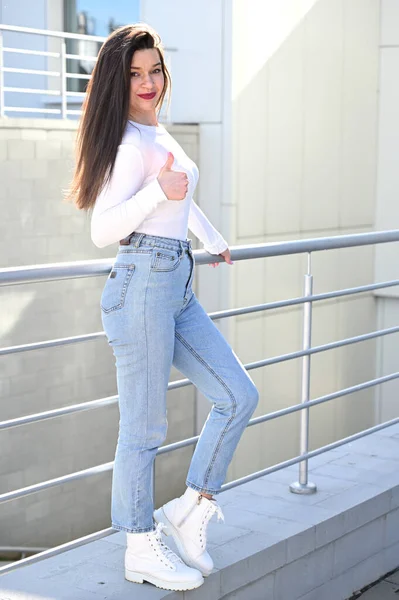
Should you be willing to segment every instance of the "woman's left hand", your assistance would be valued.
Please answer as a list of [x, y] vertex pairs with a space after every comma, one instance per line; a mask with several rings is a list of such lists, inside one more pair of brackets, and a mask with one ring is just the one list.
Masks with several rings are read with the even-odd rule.
[[[235, 263], [231, 260], [231, 255], [228, 247], [227, 249], [220, 253], [219, 252], [219, 256], [222, 256], [227, 263], [231, 265]], [[215, 267], [219, 265], [221, 263], [217, 262], [215, 263], [209, 263], [209, 266]]]

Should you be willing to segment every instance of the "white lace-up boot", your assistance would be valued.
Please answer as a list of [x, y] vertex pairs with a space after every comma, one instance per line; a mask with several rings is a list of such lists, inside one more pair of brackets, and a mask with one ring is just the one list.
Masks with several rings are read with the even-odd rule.
[[147, 581], [160, 588], [177, 591], [190, 590], [198, 587], [205, 581], [198, 570], [187, 566], [168, 546], [163, 543], [161, 533], [166, 526], [160, 522], [154, 531], [139, 533], [127, 533], [127, 546], [125, 554], [125, 578], [131, 582], [140, 583]]
[[193, 489], [188, 487], [183, 495], [168, 502], [154, 512], [154, 517], [157, 522], [163, 522], [166, 526], [164, 530], [166, 535], [172, 535], [174, 539], [180, 554], [185, 563], [200, 570], [205, 577], [210, 574], [213, 568], [213, 561], [206, 549], [206, 528], [212, 516], [216, 513], [219, 519], [224, 520], [224, 516], [215, 499], [210, 500]]

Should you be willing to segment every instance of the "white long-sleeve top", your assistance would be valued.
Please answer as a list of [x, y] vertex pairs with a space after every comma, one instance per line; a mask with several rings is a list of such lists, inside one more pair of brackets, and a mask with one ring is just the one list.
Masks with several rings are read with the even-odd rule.
[[[211, 223], [192, 198], [199, 176], [198, 167], [186, 154], [178, 143], [161, 124], [153, 126], [128, 121], [122, 140], [119, 146], [111, 178], [96, 199], [91, 218], [91, 237], [94, 244], [101, 248], [121, 240], [134, 231], [147, 234], [186, 240], [188, 227], [202, 243], [205, 250], [212, 254], [218, 254], [228, 248], [228, 243]], [[160, 171], [166, 162], [169, 150], [174, 156], [173, 170], [186, 172], [189, 184], [185, 199], [180, 201], [169, 200], [163, 191], [157, 179]]]

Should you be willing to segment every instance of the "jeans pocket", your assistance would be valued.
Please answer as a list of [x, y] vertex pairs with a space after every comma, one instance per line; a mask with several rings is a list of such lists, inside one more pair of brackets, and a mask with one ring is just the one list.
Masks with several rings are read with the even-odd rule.
[[154, 250], [151, 263], [151, 271], [173, 271], [179, 266], [180, 262], [180, 255], [178, 250], [173, 250], [165, 248], [159, 247], [154, 247]]
[[136, 266], [134, 264], [126, 265], [118, 265], [114, 264], [105, 284], [100, 300], [101, 310], [105, 313], [109, 313], [113, 311], [121, 309], [124, 305], [127, 291]]

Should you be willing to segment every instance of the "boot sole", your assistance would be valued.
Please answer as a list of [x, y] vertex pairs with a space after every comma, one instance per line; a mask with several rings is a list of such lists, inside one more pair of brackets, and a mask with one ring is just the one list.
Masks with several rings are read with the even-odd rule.
[[162, 531], [167, 535], [172, 535], [181, 556], [186, 564], [191, 567], [195, 568], [201, 572], [204, 577], [209, 576], [212, 571], [206, 571], [201, 568], [194, 562], [190, 558], [186, 552], [177, 531], [173, 525], [169, 520], [161, 507], [154, 511], [154, 518], [157, 523], [162, 522], [167, 526]]
[[145, 581], [150, 583], [159, 588], [175, 591], [182, 591], [191, 590], [200, 587], [204, 582], [203, 578], [199, 581], [194, 583], [176, 582], [172, 583], [144, 573], [132, 571], [125, 568], [125, 579], [131, 582], [141, 584]]

